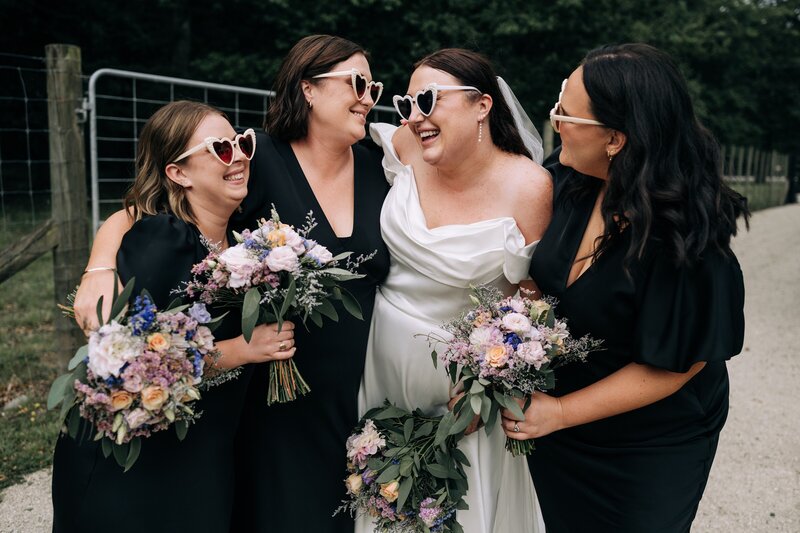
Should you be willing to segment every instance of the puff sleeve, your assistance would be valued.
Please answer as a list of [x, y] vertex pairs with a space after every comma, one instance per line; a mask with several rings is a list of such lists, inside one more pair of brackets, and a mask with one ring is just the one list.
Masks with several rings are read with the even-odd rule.
[[716, 362], [728, 360], [742, 350], [744, 331], [744, 287], [741, 269], [735, 256], [710, 251], [692, 266], [677, 267], [661, 254], [656, 254], [644, 270], [642, 279], [637, 288], [638, 317], [635, 331], [634, 350], [634, 361], [674, 372], [686, 372], [696, 362]]

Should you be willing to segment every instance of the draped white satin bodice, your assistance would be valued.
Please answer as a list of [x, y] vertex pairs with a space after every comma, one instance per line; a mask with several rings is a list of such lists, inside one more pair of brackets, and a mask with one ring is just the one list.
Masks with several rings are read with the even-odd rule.
[[[376, 298], [359, 401], [360, 413], [381, 404], [385, 398], [406, 409], [419, 408], [429, 414], [444, 414], [451, 396], [449, 381], [441, 365], [435, 370], [431, 360], [431, 349], [423, 336], [430, 333], [445, 335], [439, 327], [469, 307], [470, 286], [492, 283], [509, 295], [521, 280], [527, 277], [530, 260], [536, 243], [527, 244], [514, 219], [503, 217], [471, 223], [428, 228], [419, 200], [418, 191], [412, 167], [401, 164], [391, 143], [396, 127], [388, 124], [372, 124], [371, 136], [384, 150], [383, 166], [387, 179], [392, 185], [382, 207], [380, 230], [390, 252], [390, 271]], [[473, 466], [467, 468], [469, 486], [467, 499], [470, 509], [457, 514], [466, 533], [542, 532], [543, 528], [525, 458], [514, 458], [504, 450], [504, 435], [498, 426], [489, 436], [482, 430], [464, 438], [459, 445]], [[368, 520], [362, 519], [355, 530], [359, 533], [372, 531]]]

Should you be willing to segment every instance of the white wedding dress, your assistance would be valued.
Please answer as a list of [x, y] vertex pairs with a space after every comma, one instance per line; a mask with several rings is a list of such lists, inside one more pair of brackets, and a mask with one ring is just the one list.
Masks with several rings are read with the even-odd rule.
[[[414, 335], [435, 332], [445, 335], [439, 326], [469, 307], [470, 285], [494, 284], [507, 294], [513, 293], [515, 284], [526, 278], [535, 243], [527, 245], [513, 218], [504, 217], [467, 224], [451, 225], [428, 229], [419, 201], [413, 169], [400, 163], [391, 142], [396, 127], [388, 124], [372, 124], [371, 137], [384, 149], [383, 165], [388, 180], [392, 185], [383, 205], [381, 216], [381, 231], [391, 255], [390, 271], [376, 298], [359, 401], [360, 415], [387, 399], [405, 409], [421, 408], [427, 414], [440, 415], [446, 413], [451, 394], [450, 383], [441, 364], [434, 370], [427, 340]], [[514, 458], [504, 448], [505, 436], [498, 424], [488, 437], [482, 429], [464, 438], [459, 445], [472, 466], [465, 468], [469, 485], [466, 500], [470, 509], [458, 512], [457, 519], [467, 533], [543, 533], [544, 529], [525, 456]], [[370, 518], [364, 517], [357, 521], [356, 533], [373, 532]]]

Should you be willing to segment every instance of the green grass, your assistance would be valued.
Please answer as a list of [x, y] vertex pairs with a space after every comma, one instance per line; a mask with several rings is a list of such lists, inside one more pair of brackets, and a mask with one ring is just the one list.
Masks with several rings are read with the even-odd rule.
[[735, 190], [748, 198], [748, 205], [751, 211], [755, 211], [777, 206], [784, 205], [786, 195], [788, 187], [788, 181], [782, 181], [780, 182], [756, 183], [748, 183], [728, 182], [728, 185]]
[[[46, 397], [50, 384], [60, 371], [59, 359], [64, 360], [54, 345], [53, 326], [54, 316], [52, 264], [52, 254], [48, 253], [0, 285], [0, 329], [2, 337], [0, 341], [0, 408], [9, 401], [25, 394], [30, 400], [15, 410], [0, 410], [0, 489], [19, 482], [27, 474], [51, 464], [53, 446], [60, 426], [56, 411], [46, 411]], [[7, 235], [0, 235], [0, 246], [7, 245], [11, 238]]]

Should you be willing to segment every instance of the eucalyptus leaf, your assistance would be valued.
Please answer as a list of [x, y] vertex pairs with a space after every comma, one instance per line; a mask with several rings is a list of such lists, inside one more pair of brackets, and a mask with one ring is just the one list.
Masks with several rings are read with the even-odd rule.
[[400, 467], [396, 464], [390, 464], [378, 477], [376, 480], [377, 483], [386, 483], [390, 481], [395, 480], [398, 476]]
[[431, 421], [427, 421], [420, 426], [415, 433], [416, 438], [424, 437], [430, 435], [433, 429], [433, 424]]
[[331, 261], [341, 261], [339, 260], [345, 259], [351, 256], [353, 252], [349, 251], [345, 252], [343, 252], [337, 255], [332, 257]]
[[81, 362], [88, 357], [88, 344], [80, 347], [72, 358], [68, 364], [68, 370], [72, 371]]
[[323, 326], [323, 322], [322, 315], [318, 312], [315, 309], [309, 316], [312, 321], [316, 326], [321, 327]]
[[438, 355], [436, 350], [434, 348], [431, 353], [432, 360], [434, 368], [438, 368]]
[[480, 382], [479, 380], [474, 380], [471, 385], [470, 390], [469, 392], [472, 394], [476, 394], [480, 393], [484, 391], [484, 387]]
[[112, 441], [108, 438], [103, 437], [101, 441], [101, 447], [104, 457], [107, 458], [111, 455], [113, 447]]
[[98, 321], [98, 324], [102, 325], [105, 323], [103, 317], [102, 312], [102, 308], [104, 297], [104, 295], [101, 295], [97, 302], [96, 309], [96, 313]]
[[434, 444], [438, 446], [444, 442], [450, 433], [450, 429], [455, 422], [455, 415], [450, 411], [445, 414], [439, 423], [434, 441]]
[[64, 374], [58, 377], [52, 384], [48, 396], [47, 405], [48, 409], [53, 409], [63, 400], [68, 384], [71, 386], [73, 378], [73, 374], [71, 373]]
[[396, 508], [397, 512], [401, 511], [413, 487], [413, 482], [412, 478], [408, 477], [401, 481], [398, 493], [398, 496], [396, 504]]
[[116, 443], [112, 445], [113, 449], [113, 454], [116, 461], [119, 466], [124, 467], [127, 459], [130, 446], [130, 443], [120, 444], [116, 444]]
[[285, 318], [289, 308], [294, 302], [296, 294], [296, 282], [294, 277], [290, 273], [289, 278], [289, 282], [286, 294], [279, 313], [279, 318]]
[[67, 426], [68, 434], [74, 439], [76, 438], [79, 430], [81, 417], [78, 408], [74, 408], [69, 411], [66, 418], [67, 422]]
[[447, 479], [449, 476], [449, 470], [445, 467], [441, 465], [437, 464], [429, 464], [424, 467], [429, 472], [435, 477], [442, 479]]
[[259, 315], [259, 303], [261, 299], [261, 294], [258, 288], [253, 287], [246, 292], [244, 299], [242, 310], [242, 333], [246, 342], [249, 343], [252, 337], [252, 334], [257, 322]]
[[342, 305], [343, 305], [346, 311], [359, 320], [363, 320], [363, 313], [359, 302], [350, 292], [343, 288], [340, 288]]
[[132, 277], [124, 287], [122, 291], [117, 298], [113, 301], [109, 317], [109, 321], [114, 320], [118, 320], [120, 316], [123, 312], [131, 297], [135, 286], [135, 277]]
[[134, 464], [138, 458], [141, 450], [141, 438], [137, 437], [130, 441], [130, 446], [124, 467], [124, 472], [127, 472]]
[[188, 432], [188, 423], [184, 420], [179, 420], [174, 424], [177, 436], [180, 442], [184, 440]]
[[335, 308], [331, 302], [327, 299], [321, 299], [320, 304], [316, 308], [322, 315], [334, 321], [338, 321], [338, 314]]
[[414, 425], [414, 418], [408, 418], [404, 424], [404, 428], [403, 432], [405, 441], [407, 442], [410, 440], [413, 433]]
[[482, 399], [483, 395], [479, 395], [470, 395], [470, 405], [472, 410], [475, 415], [481, 415]]

